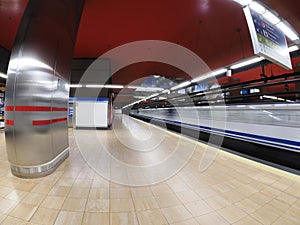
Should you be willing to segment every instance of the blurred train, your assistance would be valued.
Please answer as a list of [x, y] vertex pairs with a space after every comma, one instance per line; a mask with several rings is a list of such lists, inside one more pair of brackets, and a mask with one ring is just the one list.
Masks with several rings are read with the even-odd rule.
[[283, 104], [279, 104], [235, 105], [188, 107], [168, 108], [154, 108], [133, 110], [129, 113], [133, 117], [157, 124], [187, 135], [193, 133], [194, 138], [201, 140], [208, 141], [211, 134], [224, 138], [222, 145], [223, 147], [276, 164], [293, 169], [300, 170], [300, 104], [295, 103]]

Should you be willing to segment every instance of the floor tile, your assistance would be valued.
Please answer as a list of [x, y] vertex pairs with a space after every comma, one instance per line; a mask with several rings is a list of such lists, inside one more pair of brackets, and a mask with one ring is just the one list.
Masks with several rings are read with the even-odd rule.
[[7, 196], [11, 191], [12, 193], [12, 189], [7, 187], [0, 187], [0, 197], [4, 197]]
[[219, 194], [219, 192], [212, 188], [208, 187], [203, 187], [205, 188], [200, 188], [196, 190], [195, 191], [201, 199], [203, 199], [215, 196], [215, 195]]
[[283, 213], [278, 210], [277, 210], [270, 206], [266, 205], [265, 205], [254, 212], [250, 214], [251, 217], [257, 220], [263, 224], [271, 224], [277, 220]]
[[273, 225], [299, 225], [299, 219], [297, 220], [294, 219], [284, 215], [284, 216], [279, 217], [274, 223], [271, 224]]
[[258, 221], [249, 216], [247, 216], [243, 218], [237, 222], [232, 225], [260, 225], [262, 224]]
[[227, 199], [220, 195], [216, 195], [205, 199], [205, 201], [209, 206], [215, 210], [217, 210], [228, 206], [232, 204], [227, 200]]
[[150, 188], [148, 187], [132, 187], [131, 190], [132, 195], [134, 198], [137, 197], [146, 197], [153, 196], [153, 194]]
[[17, 218], [9, 216], [0, 224], [3, 225], [27, 225], [27, 221]]
[[140, 225], [164, 225], [168, 224], [168, 223], [165, 217], [162, 212], [158, 209], [152, 209], [154, 210], [138, 211], [137, 214], [138, 220]]
[[30, 205], [39, 206], [41, 202], [42, 202], [46, 195], [38, 193], [31, 193], [31, 192], [27, 194], [24, 198], [25, 199], [22, 199], [21, 203], [29, 204]]
[[74, 183], [73, 186], [74, 187], [89, 188], [91, 187], [92, 183], [93, 180], [89, 179], [81, 179], [77, 178]]
[[48, 195], [55, 196], [66, 197], [68, 194], [71, 188], [67, 186], [54, 186], [50, 191], [48, 194]]
[[20, 203], [14, 209], [9, 215], [26, 221], [29, 221], [30, 219], [37, 209], [37, 207], [31, 205]]
[[111, 225], [139, 225], [136, 214], [131, 212], [132, 213], [127, 213], [123, 212], [125, 213], [111, 213], [110, 215]]
[[200, 197], [193, 191], [189, 190], [187, 191], [177, 192], [176, 194], [180, 201], [184, 204], [199, 200], [200, 200]]
[[4, 214], [0, 214], [0, 225], [3, 220], [4, 222], [4, 219], [8, 216]]
[[19, 201], [23, 200], [28, 193], [28, 192], [17, 190], [13, 190], [13, 191], [9, 193], [9, 194], [5, 196], [5, 198], [11, 200], [16, 201], [20, 202]]
[[193, 217], [192, 215], [184, 206], [180, 205], [181, 206], [174, 206], [166, 208], [162, 208], [162, 211], [168, 222], [171, 223], [179, 222], [184, 221]]
[[300, 211], [298, 207], [295, 207], [293, 206], [289, 208], [282, 216], [286, 216], [290, 218], [289, 219], [297, 223], [299, 223], [300, 213]]
[[171, 188], [166, 184], [161, 184], [153, 186], [150, 187], [154, 195], [156, 196], [168, 194], [172, 194], [173, 192]]
[[61, 208], [66, 198], [65, 197], [53, 196], [49, 196], [45, 197], [40, 206], [44, 208], [58, 209], [62, 209]]
[[129, 212], [134, 210], [134, 207], [132, 199], [111, 199], [111, 212]]
[[270, 201], [272, 200], [272, 198], [268, 196], [267, 195], [260, 192], [259, 192], [257, 193], [256, 193], [250, 196], [249, 199], [251, 199], [251, 200], [259, 205], [263, 206], [264, 205]]
[[196, 219], [190, 219], [183, 221], [170, 224], [172, 225], [199, 225], [199, 224]]
[[236, 206], [235, 205], [231, 205], [217, 211], [218, 213], [230, 223], [234, 223], [238, 221], [247, 215], [247, 214]]
[[216, 212], [212, 212], [208, 214], [207, 214], [197, 217], [196, 218], [199, 223], [199, 224], [204, 225], [229, 225], [229, 223], [221, 216], [217, 213]]
[[55, 221], [59, 212], [59, 210], [43, 208], [38, 208], [31, 219], [30, 222], [41, 224], [54, 224]]
[[86, 202], [87, 201], [86, 199], [70, 198], [66, 198], [63, 204], [62, 209], [62, 210], [67, 211], [72, 211], [83, 212], [85, 208]]
[[88, 198], [91, 199], [109, 199], [109, 192], [108, 188], [91, 188], [89, 194]]
[[245, 212], [249, 214], [254, 212], [255, 211], [259, 208], [260, 208], [260, 205], [256, 203], [250, 199], [245, 199], [243, 200], [239, 202], [238, 202], [234, 204]]
[[34, 187], [31, 191], [33, 193], [48, 194], [50, 190], [51, 190], [53, 186], [45, 184], [40, 183]]
[[60, 211], [54, 225], [71, 225], [69, 224], [76, 225], [81, 225], [82, 223], [83, 213], [76, 212]]
[[167, 194], [156, 196], [156, 200], [158, 204], [160, 207], [161, 208], [169, 207], [171, 206], [180, 205], [181, 203], [180, 201], [175, 194], [171, 193], [173, 194]]
[[133, 198], [134, 206], [135, 206], [135, 210], [146, 210], [159, 208], [159, 206], [155, 198], [156, 197], [140, 197], [136, 198]]
[[83, 218], [83, 220], [82, 225], [95, 225], [99, 224], [104, 225], [108, 225], [110, 224], [109, 213], [105, 213], [89, 212], [85, 212]]
[[110, 192], [110, 198], [115, 199], [130, 198], [131, 198], [131, 193], [130, 188], [112, 188]]
[[87, 198], [89, 194], [90, 189], [88, 188], [76, 187], [72, 187], [70, 190], [70, 191], [68, 195], [68, 197], [79, 198]]
[[213, 211], [215, 211], [203, 200], [199, 200], [191, 203], [185, 204], [186, 209], [195, 217], [200, 216], [204, 214], [207, 214]]
[[290, 205], [294, 204], [297, 200], [297, 198], [291, 195], [285, 193], [281, 193], [275, 198], [278, 200], [286, 203]]
[[7, 199], [2, 199], [4, 198], [0, 199], [0, 213], [4, 214], [8, 214], [15, 208], [18, 203], [18, 202]]
[[85, 211], [90, 212], [109, 212], [109, 200], [107, 199], [89, 199], [87, 202]]

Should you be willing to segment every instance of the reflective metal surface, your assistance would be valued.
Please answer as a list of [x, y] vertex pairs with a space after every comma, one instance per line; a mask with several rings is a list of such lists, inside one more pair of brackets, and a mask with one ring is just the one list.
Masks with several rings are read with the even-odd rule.
[[84, 0], [68, 0], [64, 1], [56, 0], [49, 0], [39, 1], [31, 0], [28, 5], [19, 28], [9, 64], [6, 94], [6, 127], [5, 129], [8, 157], [11, 164], [12, 171], [15, 175], [25, 177], [32, 177], [43, 176], [49, 171], [53, 170], [67, 157], [68, 139], [67, 115], [69, 91], [68, 85], [70, 77], [70, 72], [73, 50], [78, 26], [84, 4]]

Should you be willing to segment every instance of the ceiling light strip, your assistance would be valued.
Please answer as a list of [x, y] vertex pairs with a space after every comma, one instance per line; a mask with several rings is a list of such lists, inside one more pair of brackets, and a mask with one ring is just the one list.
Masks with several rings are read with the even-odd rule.
[[262, 57], [254, 57], [256, 58], [252, 58], [245, 61], [239, 62], [235, 64], [234, 64], [229, 68], [232, 69], [236, 69], [246, 66], [248, 66], [261, 61], [265, 58]]
[[5, 74], [1, 72], [0, 73], [0, 77], [6, 79], [9, 77]]

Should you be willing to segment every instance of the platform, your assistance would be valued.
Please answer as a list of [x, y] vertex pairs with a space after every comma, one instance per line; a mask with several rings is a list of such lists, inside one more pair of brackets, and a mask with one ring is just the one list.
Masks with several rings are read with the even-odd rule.
[[[99, 224], [103, 225], [110, 224], [114, 225], [123, 224], [152, 224], [156, 225], [165, 224], [208, 224], [273, 224], [277, 225], [288, 224], [299, 224], [300, 212], [300, 177], [226, 152], [210, 148], [203, 144], [128, 117], [124, 118], [115, 118], [115, 122], [112, 130], [78, 131], [69, 131], [70, 149], [70, 157], [52, 174], [44, 178], [32, 179], [21, 179], [11, 175], [5, 147], [4, 132], [0, 132], [0, 224]], [[86, 149], [81, 149], [82, 140], [77, 136], [85, 137], [87, 149], [95, 147], [97, 151], [95, 159], [111, 159], [104, 163], [106, 170], [101, 167], [96, 168], [97, 172], [89, 166], [95, 162], [88, 163], [84, 159], [80, 150], [85, 154]], [[143, 167], [156, 168], [161, 171], [144, 170], [147, 176], [153, 184], [144, 185], [147, 179], [124, 178], [116, 176], [123, 169], [127, 170], [120, 174], [134, 175], [136, 171], [130, 169], [133, 166], [143, 171]], [[111, 175], [113, 182], [104, 178], [102, 174], [98, 174], [99, 170]], [[206, 169], [200, 161], [206, 159], [213, 158]], [[96, 136], [102, 146], [93, 146], [95, 140], [87, 139]], [[114, 164], [113, 159], [124, 163]], [[131, 182], [132, 186], [125, 185], [125, 182]], [[166, 168], [165, 163], [169, 163], [170, 168]], [[115, 183], [122, 180], [123, 185]]]

